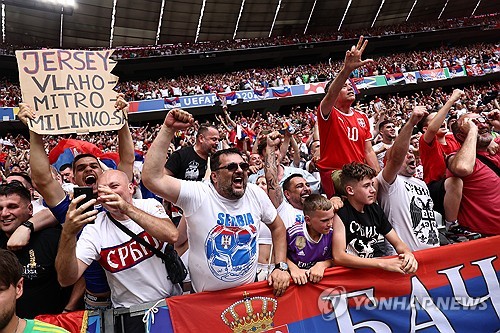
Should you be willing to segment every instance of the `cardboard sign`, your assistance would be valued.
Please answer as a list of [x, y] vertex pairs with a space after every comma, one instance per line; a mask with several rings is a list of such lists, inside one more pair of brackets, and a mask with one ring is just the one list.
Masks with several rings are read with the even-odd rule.
[[113, 89], [118, 81], [118, 77], [110, 73], [116, 64], [110, 57], [113, 50], [68, 50], [49, 49], [41, 50], [16, 51], [23, 102], [29, 104], [35, 112], [36, 118], [28, 122], [29, 128], [39, 134], [52, 134], [83, 133], [114, 130], [120, 129], [125, 123], [126, 117], [122, 111], [115, 110], [116, 93]]

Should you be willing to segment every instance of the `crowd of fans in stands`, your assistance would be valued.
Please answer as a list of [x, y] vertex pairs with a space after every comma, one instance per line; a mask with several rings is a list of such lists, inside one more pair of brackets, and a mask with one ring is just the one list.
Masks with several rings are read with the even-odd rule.
[[[115, 89], [118, 93], [124, 93], [126, 101], [136, 101], [170, 97], [216, 93], [253, 89], [265, 87], [277, 87], [298, 84], [304, 84], [331, 80], [338, 71], [341, 65], [341, 61], [330, 61], [314, 64], [291, 66], [283, 66], [272, 68], [255, 68], [230, 73], [210, 74], [203, 74], [170, 78], [164, 77], [157, 80], [131, 81], [119, 82]], [[479, 43], [465, 47], [451, 47], [443, 46], [436, 49], [425, 51], [415, 51], [408, 53], [397, 53], [376, 58], [373, 64], [368, 65], [352, 72], [352, 77], [360, 77], [448, 67], [458, 65], [487, 64], [497, 64], [500, 57], [500, 51], [497, 45]], [[10, 107], [17, 106], [21, 99], [19, 85], [4, 78], [0, 83], [0, 107]]]
[[[268, 113], [264, 114], [254, 111], [250, 114], [231, 114], [230, 116], [239, 127], [246, 122], [255, 135], [245, 138], [248, 155], [252, 146], [262, 131], [283, 130], [283, 124], [290, 124], [294, 130], [294, 136], [301, 149], [301, 166], [305, 164], [310, 158], [306, 143], [312, 135], [315, 122], [315, 112], [309, 108], [293, 107], [289, 114], [284, 115]], [[372, 126], [384, 119], [392, 119], [398, 129], [407, 121], [415, 103], [426, 106], [429, 111], [439, 109], [451, 95], [451, 91], [445, 91], [440, 88], [424, 92], [416, 92], [408, 96], [392, 95], [371, 97], [370, 100], [356, 102], [356, 109], [365, 112], [368, 116]], [[478, 113], [490, 111], [494, 108], [493, 97], [500, 89], [500, 84], [499, 82], [465, 88], [466, 97], [451, 110], [450, 115], [454, 119], [466, 111]], [[29, 143], [22, 135], [16, 135], [9, 134], [3, 138], [4, 145], [2, 149], [3, 161], [8, 160], [7, 166], [18, 168], [22, 171], [28, 171]], [[158, 123], [138, 127], [131, 127], [131, 132], [137, 151], [144, 155], [161, 127]], [[99, 132], [78, 136], [78, 139], [92, 143], [104, 152], [117, 152], [117, 136], [110, 132]], [[218, 127], [221, 134], [223, 145], [228, 146], [236, 142], [235, 135], [223, 124], [224, 118], [217, 115], [212, 122]], [[171, 147], [171, 151], [194, 144], [195, 140], [195, 130], [179, 133]], [[61, 136], [45, 136], [45, 148], [47, 152], [54, 148]], [[291, 163], [293, 158], [291, 149], [285, 163]], [[381, 137], [374, 139], [374, 143], [378, 143]], [[3, 176], [10, 171], [3, 169]]]
[[286, 36], [279, 36], [267, 38], [242, 39], [232, 40], [213, 41], [194, 43], [182, 43], [145, 47], [130, 47], [118, 48], [114, 55], [118, 59], [139, 58], [146, 57], [191, 54], [219, 51], [223, 51], [243, 49], [313, 43], [356, 38], [361, 35], [370, 37], [374, 37], [430, 31], [480, 25], [493, 25], [497, 23], [498, 19], [498, 15], [467, 18], [435, 20], [436, 21], [422, 21], [411, 23], [406, 22], [394, 25], [360, 29], [351, 29], [319, 34]]
[[[362, 203], [359, 213], [364, 215], [363, 208], [378, 209], [379, 217], [384, 218], [384, 213], [376, 202], [374, 179], [390, 187], [398, 176], [406, 152], [404, 169], [416, 170], [405, 177], [423, 178], [423, 166], [420, 162], [420, 135], [425, 140], [420, 121], [436, 110], [450, 126], [455, 121], [454, 136], [461, 137], [462, 147], [476, 146], [472, 139], [497, 136], [500, 124], [499, 81], [463, 87], [453, 92], [440, 88], [411, 93], [368, 97], [354, 103], [354, 90], [346, 78], [356, 69], [352, 75], [363, 76], [498, 61], [497, 46], [479, 44], [467, 48], [440, 48], [432, 51], [397, 54], [374, 60], [361, 60], [367, 42], [361, 37], [357, 45], [347, 52], [344, 63], [325, 63], [275, 69], [255, 69], [237, 73], [166, 79], [157, 82], [131, 82], [118, 84], [117, 91], [124, 94], [129, 101], [209, 92], [251, 89], [258, 86], [279, 86], [330, 80], [336, 76], [318, 109], [294, 107], [284, 114], [257, 111], [236, 114], [225, 107], [223, 113], [209, 118], [209, 124], [197, 124], [189, 113], [178, 109], [169, 111], [163, 125], [125, 126], [117, 132], [100, 132], [83, 135], [67, 135], [95, 145], [103, 152], [118, 152], [126, 170], [104, 172], [96, 157], [83, 154], [74, 158], [72, 181], [49, 166], [47, 155], [64, 136], [42, 136], [30, 131], [30, 141], [20, 135], [9, 134], [0, 140], [0, 175], [4, 183], [8, 177], [31, 174], [35, 187], [38, 186], [39, 196], [34, 190], [26, 195], [38, 200], [41, 194], [50, 209], [55, 227], [61, 235], [53, 244], [58, 250], [54, 268], [58, 274], [54, 283], [56, 286], [74, 286], [75, 299], [65, 302], [64, 313], [81, 308], [82, 299], [89, 308], [129, 307], [145, 301], [177, 295], [182, 291], [165, 278], [164, 264], [158, 257], [135, 260], [149, 269], [138, 268], [135, 262], [124, 264], [123, 271], [107, 269], [106, 278], [111, 289], [101, 291], [91, 278], [78, 297], [76, 285], [82, 274], [100, 254], [116, 245], [132, 246], [128, 238], [124, 243], [117, 237], [110, 222], [118, 219], [137, 229], [133, 234], [145, 232], [143, 235], [179, 247], [193, 235], [188, 262], [195, 262], [200, 252], [195, 246], [210, 241], [204, 230], [196, 230], [197, 225], [212, 227], [215, 222], [223, 227], [252, 224], [252, 214], [268, 225], [273, 249], [267, 253], [269, 258], [261, 258], [261, 242], [265, 237], [259, 233], [259, 264], [266, 263], [269, 271], [257, 279], [268, 279], [276, 296], [284, 294], [291, 277], [295, 284], [318, 283], [326, 267], [372, 267], [375, 257], [388, 255], [384, 250], [376, 254], [374, 249], [366, 256], [348, 252], [352, 246], [340, 232], [345, 224], [355, 222], [341, 216], [340, 209], [344, 208], [343, 213], [354, 206], [361, 195], [346, 193], [347, 189], [371, 191], [370, 202]], [[290, 271], [286, 262], [290, 262], [290, 243], [298, 248], [302, 243], [290, 240], [279, 215], [287, 204], [292, 211], [292, 227], [301, 225], [299, 232], [304, 232], [301, 223], [307, 225], [307, 233], [330, 239], [333, 254], [324, 259], [329, 266], [317, 268], [318, 259], [308, 263], [310, 266], [291, 265]], [[346, 142], [360, 142], [370, 148], [362, 151], [362, 161], [343, 164], [340, 182], [345, 192], [335, 189], [335, 196], [313, 196], [312, 181], [317, 184], [316, 192], [326, 194], [320, 161], [332, 154], [346, 158], [349, 148]], [[377, 237], [383, 235], [400, 255], [383, 261], [387, 266], [376, 267], [405, 274], [413, 274], [418, 266], [410, 248], [401, 241], [389, 224], [388, 217], [384, 221], [384, 232], [377, 225]], [[200, 265], [189, 265], [194, 291], [219, 290], [255, 281], [255, 261], [244, 282], [240, 276], [232, 285], [199, 269]], [[377, 154], [371, 146], [382, 142], [384, 122], [393, 124], [404, 142], [395, 135], [390, 143], [398, 153], [388, 153], [389, 168], [371, 166], [367, 153]], [[356, 116], [347, 134], [339, 130], [344, 140], [335, 149], [326, 149], [337, 142], [324, 134], [342, 120], [339, 114]], [[83, 197], [71, 198], [73, 185], [91, 186], [103, 210], [99, 213], [91, 207], [94, 199], [78, 207]], [[5, 104], [13, 107], [20, 102], [19, 87], [5, 80], [2, 92]], [[303, 222], [319, 211], [328, 212], [328, 222], [321, 232]], [[147, 288], [138, 285], [127, 274], [143, 273], [137, 280], [151, 284], [154, 290], [145, 294], [146, 297], [134, 297]], [[36, 234], [44, 230], [32, 220], [22, 224], [24, 232]], [[27, 105], [21, 105], [19, 116], [24, 124], [35, 115]], [[8, 230], [14, 218], [2, 218], [6, 228], [4, 240], [11, 240], [18, 230]], [[172, 202], [185, 212], [184, 220], [174, 222]], [[182, 148], [191, 147], [197, 160], [181, 159]], [[426, 236], [427, 245], [440, 246], [437, 232]], [[219, 213], [211, 207], [222, 196], [223, 210], [236, 215]], [[176, 177], [172, 160], [177, 158], [185, 177]], [[255, 186], [247, 186], [247, 180], [258, 183], [264, 173], [263, 192]], [[20, 188], [23, 179], [3, 185], [4, 189]], [[154, 268], [162, 280], [149, 279], [144, 276]], [[129, 182], [133, 177], [134, 199], [153, 198], [151, 201], [133, 201]], [[497, 158], [500, 138], [488, 153]], [[482, 236], [478, 232], [463, 233], [467, 240]], [[207, 176], [198, 169], [202, 159], [206, 166], [209, 163]], [[498, 235], [498, 222], [484, 236]], [[465, 153], [452, 155], [451, 162], [476, 149], [464, 149]], [[127, 103], [117, 97], [116, 109], [126, 108]], [[303, 173], [297, 177], [293, 173], [285, 177], [287, 167]], [[155, 199], [170, 207], [171, 219]], [[392, 180], [386, 180], [384, 171], [392, 167]], [[333, 184], [335, 181], [333, 173], [340, 169], [326, 170], [331, 173], [327, 180]], [[289, 194], [295, 190], [289, 187], [294, 178], [297, 201]], [[245, 190], [259, 204], [254, 206], [245, 196]], [[201, 180], [210, 176], [210, 182], [182, 182], [181, 180]], [[299, 208], [304, 221], [297, 221], [295, 212]], [[199, 261], [208, 266], [205, 250]], [[274, 251], [274, 269], [270, 269], [271, 251]], [[487, 186], [494, 170], [483, 168], [488, 173]], [[243, 217], [238, 200], [245, 200]], [[15, 209], [24, 208], [31, 217], [28, 203]], [[348, 172], [366, 172], [361, 178]], [[392, 208], [407, 210], [400, 202]], [[453, 174], [465, 180], [473, 171], [466, 175]], [[459, 227], [456, 217], [450, 227]], [[158, 280], [170, 289], [159, 288]], [[498, 202], [496, 195], [486, 203]], [[447, 130], [439, 123], [436, 130]], [[144, 326], [138, 317], [134, 323]], [[399, 157], [398, 168], [393, 157]], [[434, 218], [432, 228], [438, 229]], [[87, 205], [91, 212], [83, 213]], [[464, 185], [464, 199], [468, 186]]]

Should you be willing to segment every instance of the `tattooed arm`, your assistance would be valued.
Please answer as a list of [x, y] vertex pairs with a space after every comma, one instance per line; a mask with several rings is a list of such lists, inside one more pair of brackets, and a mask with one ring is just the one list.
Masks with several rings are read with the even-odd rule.
[[278, 180], [278, 170], [279, 162], [277, 159], [277, 149], [281, 141], [281, 135], [276, 131], [267, 135], [267, 146], [265, 150], [264, 157], [264, 166], [265, 176], [267, 181], [268, 195], [271, 201], [276, 208], [280, 206], [283, 200], [283, 193]]

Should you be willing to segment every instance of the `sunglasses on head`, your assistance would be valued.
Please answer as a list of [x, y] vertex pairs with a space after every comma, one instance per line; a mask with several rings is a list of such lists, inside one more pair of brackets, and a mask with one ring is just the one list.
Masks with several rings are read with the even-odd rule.
[[243, 171], [248, 171], [249, 167], [249, 164], [245, 162], [238, 163], [234, 162], [232, 162], [225, 166], [217, 168], [218, 169], [216, 169], [212, 171], [217, 171], [221, 169], [226, 169], [231, 172], [233, 172], [237, 170], [239, 166]]

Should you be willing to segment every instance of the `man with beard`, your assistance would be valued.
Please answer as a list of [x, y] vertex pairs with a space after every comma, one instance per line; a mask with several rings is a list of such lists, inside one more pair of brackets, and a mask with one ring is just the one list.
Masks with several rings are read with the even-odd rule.
[[6, 250], [0, 249], [0, 333], [15, 333], [19, 332], [30, 333], [44, 332], [53, 333], [64, 333], [68, 331], [59, 327], [33, 319], [21, 319], [16, 313], [16, 304], [18, 299], [23, 296], [24, 279], [22, 276], [23, 269], [16, 257], [12, 252]]
[[290, 277], [286, 260], [286, 232], [283, 224], [271, 202], [264, 192], [254, 184], [248, 184], [248, 163], [244, 162], [241, 153], [235, 149], [220, 150], [210, 157], [210, 183], [185, 181], [177, 179], [167, 174], [163, 168], [167, 154], [167, 150], [176, 131], [188, 128], [194, 120], [191, 114], [175, 108], [167, 114], [162, 127], [150, 148], [143, 169], [143, 182], [151, 191], [182, 208], [187, 222], [188, 237], [190, 252], [188, 264], [194, 290], [198, 292], [225, 289], [253, 282], [255, 278], [257, 266], [257, 235], [263, 221], [271, 230], [276, 259], [279, 263], [267, 281], [273, 286], [275, 294], [279, 296], [283, 294], [288, 286]]
[[[452, 130], [455, 137], [462, 145], [456, 154], [451, 155], [447, 162], [449, 174], [461, 178], [463, 182], [463, 191], [458, 215], [460, 225], [484, 235], [500, 235], [500, 205], [498, 204], [500, 197], [498, 190], [500, 186], [500, 153], [492, 155], [486, 151], [493, 139], [491, 129], [500, 130], [500, 111], [493, 111], [487, 117], [473, 113], [464, 114], [452, 126]], [[500, 138], [496, 137], [495, 142], [500, 144]]]
[[382, 137], [382, 141], [374, 146], [373, 146], [380, 168], [384, 168], [384, 158], [388, 149], [392, 146], [396, 137], [396, 131], [395, 124], [390, 120], [383, 120], [379, 125], [379, 132]]
[[[50, 210], [61, 224], [65, 222], [67, 212], [71, 200], [58, 181], [52, 177], [49, 161], [41, 135], [30, 130], [30, 165], [33, 182], [37, 184], [39, 191]], [[84, 298], [86, 307], [90, 309], [106, 308], [111, 305], [110, 297], [110, 290], [103, 270], [97, 262], [93, 262], [84, 274], [86, 287]], [[104, 172], [98, 160], [93, 154], [79, 154], [73, 161], [73, 169], [74, 181], [77, 186], [92, 186], [94, 197], [97, 197], [97, 178]], [[118, 132], [119, 145], [118, 150], [120, 158], [118, 169], [124, 172], [129, 179], [133, 179], [134, 147], [128, 124], [125, 124]], [[19, 119], [26, 125], [29, 118], [35, 119], [35, 113], [28, 104], [20, 103]], [[129, 105], [124, 100], [122, 95], [118, 95], [115, 107], [127, 114]]]
[[[278, 176], [279, 170], [279, 163], [278, 159], [279, 151], [279, 146], [281, 142], [281, 136], [279, 132], [274, 132], [266, 135], [267, 144], [264, 150], [264, 168], [267, 185], [267, 193], [287, 229], [297, 223], [304, 223], [303, 204], [304, 200], [311, 194], [311, 189], [309, 184], [301, 174], [293, 173], [285, 178], [283, 182], [283, 187], [279, 186]], [[274, 263], [272, 256], [272, 248], [273, 244], [271, 234], [268, 228], [262, 227], [258, 236], [259, 250], [258, 280], [266, 279], [271, 270], [270, 263]]]
[[360, 60], [368, 42], [361, 36], [357, 44], [347, 51], [342, 69], [332, 82], [325, 87], [325, 95], [318, 109], [318, 126], [321, 145], [320, 156], [317, 166], [320, 172], [322, 188], [328, 198], [332, 197], [335, 191], [331, 177], [333, 171], [342, 169], [343, 165], [354, 161], [362, 163], [366, 162], [370, 166], [378, 173], [380, 168], [371, 144], [372, 136], [369, 121], [366, 115], [352, 108], [355, 98], [355, 94], [349, 76], [354, 70], [373, 61], [372, 59]]
[[[376, 178], [378, 182], [378, 200], [388, 219], [397, 234], [408, 247], [413, 251], [439, 246], [439, 240], [437, 226], [433, 209], [433, 203], [426, 185], [423, 181], [414, 177], [416, 168], [415, 157], [409, 143], [414, 126], [427, 114], [425, 106], [416, 106], [409, 120], [402, 128], [392, 147], [387, 153], [387, 161], [385, 166]], [[396, 254], [393, 247], [386, 241], [386, 255]]]

